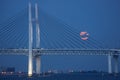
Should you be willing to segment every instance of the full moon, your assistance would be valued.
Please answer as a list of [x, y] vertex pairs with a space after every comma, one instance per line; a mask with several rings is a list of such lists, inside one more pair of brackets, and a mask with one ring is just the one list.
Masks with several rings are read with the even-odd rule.
[[80, 31], [80, 36], [82, 40], [88, 40], [89, 35], [86, 31], [82, 31], [81, 33]]

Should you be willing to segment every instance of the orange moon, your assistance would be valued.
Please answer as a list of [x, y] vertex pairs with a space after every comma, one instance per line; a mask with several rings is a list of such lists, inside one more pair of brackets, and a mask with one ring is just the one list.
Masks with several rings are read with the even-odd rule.
[[80, 36], [82, 40], [88, 40], [89, 35], [86, 31], [82, 31], [81, 33], [80, 31]]

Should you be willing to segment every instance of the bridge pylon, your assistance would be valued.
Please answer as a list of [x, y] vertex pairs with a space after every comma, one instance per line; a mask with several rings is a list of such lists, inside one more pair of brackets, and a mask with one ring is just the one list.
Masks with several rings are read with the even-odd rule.
[[[32, 51], [33, 37], [33, 32], [32, 19], [32, 12], [31, 3], [29, 3], [29, 49], [28, 62], [28, 76], [32, 76], [33, 70], [33, 55]], [[36, 48], [40, 48], [40, 31], [38, 19], [38, 6], [36, 2], [35, 5], [35, 15], [36, 29]], [[35, 56], [36, 60], [36, 74], [40, 74], [40, 65], [41, 61], [40, 56]]]
[[32, 57], [33, 59], [32, 49], [33, 37], [33, 33], [32, 20], [31, 7], [31, 3], [29, 3], [29, 49], [28, 62], [28, 76], [32, 76], [33, 70], [33, 60]]
[[[35, 17], [36, 21], [35, 19], [36, 23], [36, 48], [40, 48], [40, 30], [38, 18], [38, 6], [36, 2], [35, 7]], [[36, 74], [40, 75], [38, 74], [40, 74], [41, 62], [41, 56], [37, 56], [35, 57], [36, 59]]]

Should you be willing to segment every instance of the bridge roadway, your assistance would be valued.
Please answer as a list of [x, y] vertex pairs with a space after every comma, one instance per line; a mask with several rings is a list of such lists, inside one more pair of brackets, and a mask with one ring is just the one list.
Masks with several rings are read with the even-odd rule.
[[[48, 55], [120, 55], [120, 50], [118, 49], [32, 49], [33, 55], [33, 56]], [[29, 49], [0, 49], [0, 55], [24, 55], [28, 56], [29, 52]]]

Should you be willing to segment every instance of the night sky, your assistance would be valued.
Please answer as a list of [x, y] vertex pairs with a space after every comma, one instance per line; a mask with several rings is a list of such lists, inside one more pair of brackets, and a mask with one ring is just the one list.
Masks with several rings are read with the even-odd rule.
[[[119, 38], [120, 30], [120, 5], [120, 0], [37, 0], [39, 1], [31, 0], [33, 6], [36, 1], [39, 3], [40, 10], [41, 9], [46, 12], [46, 13], [56, 17], [68, 24], [75, 29], [82, 31], [87, 31], [90, 35], [91, 36], [98, 41], [100, 41], [104, 43], [106, 47], [104, 48], [111, 48], [111, 49], [115, 48], [119, 49], [120, 47], [120, 36]], [[46, 71], [51, 69], [54, 70], [72, 70], [70, 69], [77, 70], [102, 70], [107, 71], [107, 56], [42, 56], [42, 71]], [[11, 17], [15, 15], [24, 9], [28, 7], [28, 4], [29, 0], [0, 0], [0, 22], [1, 24], [7, 20]], [[28, 58], [25, 56], [0, 56], [0, 66], [5, 66], [16, 67], [16, 70], [19, 71], [27, 71], [27, 62]], [[5, 41], [4, 43], [0, 42], [0, 47], [1, 45], [1, 44], [5, 44]], [[40, 15], [41, 14], [42, 16], [42, 13], [38, 14]], [[0, 36], [1, 36], [2, 36], [2, 34], [0, 34]], [[3, 47], [7, 47], [7, 44], [6, 46]], [[23, 27], [25, 26], [20, 26]]]

